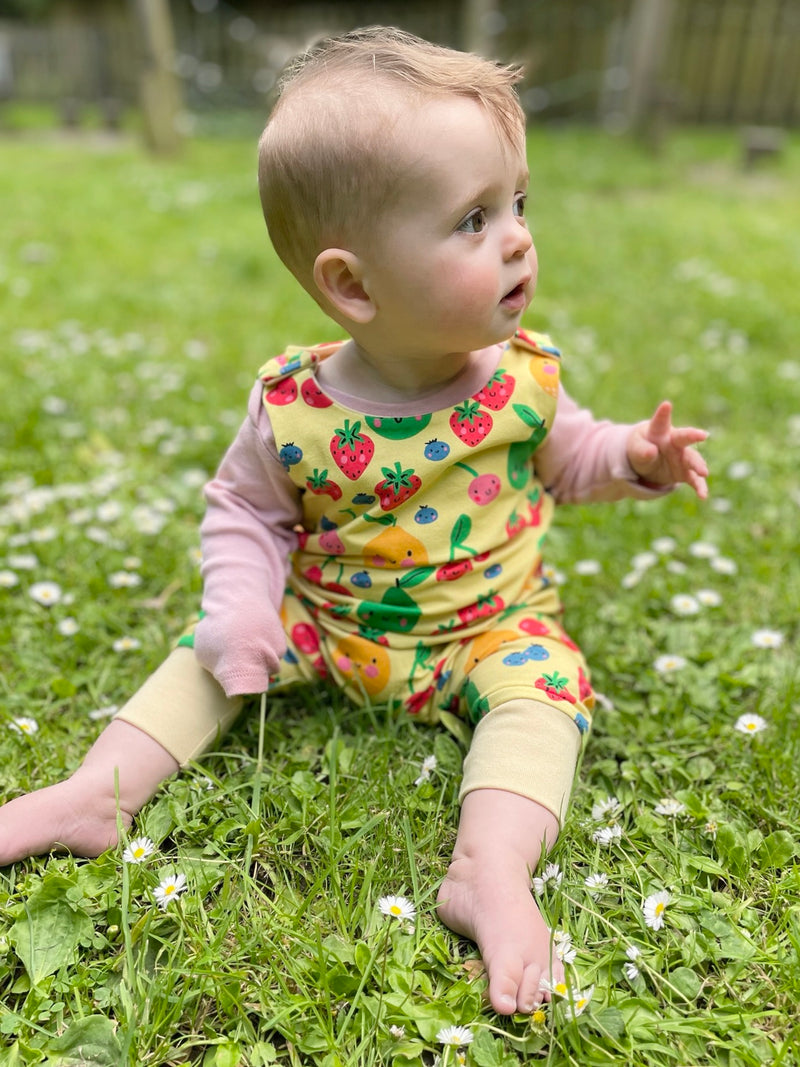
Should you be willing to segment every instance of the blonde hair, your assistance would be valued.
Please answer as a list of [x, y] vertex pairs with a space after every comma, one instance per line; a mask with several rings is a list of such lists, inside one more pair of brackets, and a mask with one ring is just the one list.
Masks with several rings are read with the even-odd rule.
[[396, 197], [406, 165], [390, 132], [413, 105], [453, 95], [473, 99], [485, 109], [504, 141], [518, 151], [524, 143], [525, 118], [514, 85], [522, 78], [519, 68], [499, 65], [472, 54], [436, 45], [396, 28], [372, 27], [323, 40], [295, 59], [286, 70], [278, 85], [278, 99], [259, 142], [259, 192], [268, 230], [277, 254], [308, 290], [312, 287], [311, 277], [315, 258], [326, 247], [342, 247]]

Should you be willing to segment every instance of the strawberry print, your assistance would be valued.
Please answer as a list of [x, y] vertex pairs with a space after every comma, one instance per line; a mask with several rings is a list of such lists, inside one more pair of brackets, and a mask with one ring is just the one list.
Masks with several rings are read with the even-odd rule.
[[374, 454], [375, 448], [373, 440], [367, 435], [361, 433], [361, 421], [357, 420], [351, 424], [349, 419], [345, 419], [343, 428], [337, 428], [329, 446], [334, 461], [341, 471], [351, 480], [356, 480], [363, 474]]
[[384, 479], [375, 486], [375, 491], [378, 495], [381, 509], [385, 511], [391, 510], [397, 507], [416, 493], [422, 485], [421, 480], [412, 468], [404, 469], [398, 461], [393, 469], [386, 467], [382, 468]]
[[499, 368], [480, 391], [475, 394], [473, 398], [485, 407], [495, 411], [502, 410], [509, 401], [514, 389], [515, 381], [514, 377], [503, 369]]
[[503, 610], [504, 602], [502, 598], [491, 590], [487, 594], [479, 596], [475, 603], [456, 609], [463, 626], [467, 626], [483, 618], [492, 616]]
[[308, 406], [315, 408], [323, 408], [331, 406], [333, 403], [332, 399], [324, 394], [313, 378], [308, 378], [302, 382], [300, 392], [303, 399]]
[[297, 398], [298, 394], [298, 390], [296, 382], [292, 376], [280, 381], [272, 388], [266, 392], [265, 397], [268, 403], [280, 406], [284, 406], [293, 403]]
[[569, 679], [555, 671], [550, 674], [544, 674], [536, 680], [534, 684], [536, 688], [543, 690], [552, 700], [563, 700], [572, 704], [576, 704], [576, 697], [565, 688]]
[[488, 412], [481, 409], [479, 402], [475, 399], [470, 399], [455, 407], [449, 421], [451, 429], [457, 437], [470, 447], [475, 447], [480, 444], [491, 431], [493, 424], [492, 416]]
[[328, 472], [326, 468], [321, 471], [314, 467], [311, 478], [307, 479], [306, 484], [307, 488], [315, 495], [320, 495], [325, 494], [330, 496], [334, 501], [340, 499], [342, 495], [342, 490], [337, 484], [328, 479]]

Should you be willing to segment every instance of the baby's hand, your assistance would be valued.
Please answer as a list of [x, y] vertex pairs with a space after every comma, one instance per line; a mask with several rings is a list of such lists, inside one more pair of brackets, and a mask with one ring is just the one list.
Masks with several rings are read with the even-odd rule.
[[707, 482], [708, 468], [702, 456], [692, 445], [704, 441], [708, 435], [706, 431], [692, 427], [675, 428], [671, 423], [672, 407], [670, 401], [663, 401], [657, 408], [649, 422], [643, 422], [633, 427], [627, 445], [627, 456], [632, 469], [644, 481], [658, 486], [682, 482], [688, 483], [702, 500], [708, 496]]

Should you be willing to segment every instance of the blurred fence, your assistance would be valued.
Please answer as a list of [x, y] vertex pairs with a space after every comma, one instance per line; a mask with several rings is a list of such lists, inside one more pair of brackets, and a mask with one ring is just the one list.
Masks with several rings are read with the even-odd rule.
[[[321, 32], [338, 32], [363, 24], [392, 23], [444, 43], [465, 47], [461, 4], [456, 0], [344, 0], [255, 3], [214, 0], [170, 0], [176, 43], [176, 69], [182, 83], [185, 106], [191, 111], [238, 108], [266, 110], [266, 98], [285, 59]], [[670, 0], [670, 29], [661, 51], [660, 102], [675, 121], [797, 126], [800, 119], [800, 0]], [[636, 0], [506, 0], [496, 3], [486, 19], [487, 42], [496, 58], [524, 62], [528, 75], [523, 97], [529, 111], [543, 119], [599, 120], [612, 125], [622, 116], [630, 83], [632, 14]], [[0, 98], [56, 105], [67, 122], [87, 103], [99, 104], [111, 123], [120, 109], [137, 103], [137, 54], [132, 42], [129, 5], [121, 0], [97, 0], [93, 4], [56, 6], [51, 20], [37, 23], [0, 22]]]

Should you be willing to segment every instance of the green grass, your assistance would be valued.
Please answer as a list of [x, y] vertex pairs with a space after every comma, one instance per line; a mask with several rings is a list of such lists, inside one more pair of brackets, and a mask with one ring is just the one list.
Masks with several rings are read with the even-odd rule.
[[[799, 1063], [800, 823], [797, 637], [800, 413], [800, 199], [800, 144], [794, 137], [780, 160], [743, 174], [733, 133], [675, 133], [658, 159], [591, 132], [567, 129], [531, 135], [531, 216], [541, 262], [539, 292], [527, 324], [551, 331], [563, 349], [567, 387], [599, 415], [634, 422], [669, 395], [681, 420], [710, 427], [711, 500], [702, 506], [685, 490], [664, 501], [562, 509], [550, 554], [563, 577], [567, 625], [584, 646], [609, 707], [598, 715], [568, 822], [553, 856], [564, 876], [540, 898], [549, 919], [573, 935], [575, 988], [595, 987], [589, 1007], [572, 1023], [558, 1004], [541, 1023], [496, 1017], [483, 1008], [472, 948], [439, 925], [431, 907], [454, 837], [462, 743], [446, 731], [342, 704], [336, 693], [304, 691], [271, 701], [262, 727], [256, 707], [203, 765], [167, 786], [137, 821], [159, 850], [139, 867], [121, 863], [121, 849], [90, 862], [64, 857], [32, 860], [0, 871], [0, 1065], [432, 1064], [440, 1028], [453, 1023], [473, 1029], [467, 1061], [481, 1067], [527, 1063], [670, 1067]], [[263, 233], [255, 190], [254, 145], [248, 141], [191, 143], [180, 160], [157, 164], [126, 143], [28, 137], [2, 143], [3, 244], [0, 253], [0, 770], [4, 799], [69, 773], [102, 725], [90, 712], [123, 702], [161, 659], [197, 605], [199, 490], [238, 425], [256, 367], [286, 344], [338, 336], [277, 263]], [[607, 847], [595, 841], [592, 808], [610, 795], [619, 798], [621, 838]], [[413, 898], [419, 915], [410, 932], [376, 910], [385, 893]], [[163, 912], [153, 904], [153, 889], [170, 871], [185, 874], [189, 889]], [[662, 930], [644, 925], [642, 900], [662, 888], [671, 893]], [[721, 602], [690, 615], [676, 614], [672, 597], [710, 589]], [[28, 592], [37, 581], [58, 582], [63, 598], [44, 608]], [[740, 714], [762, 715], [767, 729], [751, 737], [733, 729]], [[675, 543], [646, 567], [634, 558], [668, 535]], [[756, 647], [751, 635], [766, 628], [783, 636], [779, 648]], [[682, 669], [662, 674], [653, 665], [665, 653], [686, 658]], [[736, 574], [696, 552], [699, 541], [736, 565]], [[608, 887], [594, 898], [583, 883], [589, 874], [607, 874]], [[423, 758], [438, 757], [430, 781], [415, 785]], [[639, 947], [638, 978], [625, 974], [628, 947]], [[663, 797], [683, 804], [674, 817], [655, 811]], [[23, 715], [39, 724], [29, 736], [10, 728]], [[114, 641], [128, 636], [140, 647], [115, 652]], [[577, 561], [600, 564], [587, 576]]]

